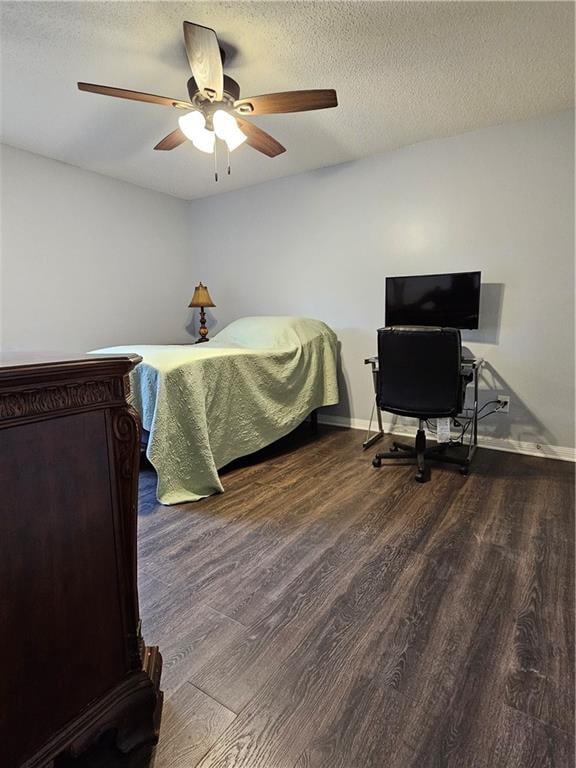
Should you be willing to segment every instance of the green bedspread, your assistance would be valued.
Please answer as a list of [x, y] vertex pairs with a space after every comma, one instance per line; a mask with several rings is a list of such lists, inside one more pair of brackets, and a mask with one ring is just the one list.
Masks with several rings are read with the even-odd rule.
[[97, 352], [116, 353], [135, 352], [144, 359], [131, 373], [132, 403], [141, 415], [143, 427], [150, 433], [146, 455], [158, 473], [157, 497], [162, 504], [172, 504], [196, 500], [224, 490], [217, 471], [234, 459], [252, 453], [289, 433], [316, 407], [338, 403], [336, 366], [337, 342], [335, 334], [322, 322], [306, 318], [282, 317], [253, 317], [235, 321], [207, 343], [194, 345], [132, 346], [108, 348]]

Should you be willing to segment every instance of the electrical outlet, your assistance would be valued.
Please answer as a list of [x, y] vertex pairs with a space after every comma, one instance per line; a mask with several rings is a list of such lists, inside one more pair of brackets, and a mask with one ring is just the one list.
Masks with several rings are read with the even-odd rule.
[[503, 405], [497, 410], [501, 413], [509, 413], [510, 399], [510, 395], [498, 395], [498, 402]]

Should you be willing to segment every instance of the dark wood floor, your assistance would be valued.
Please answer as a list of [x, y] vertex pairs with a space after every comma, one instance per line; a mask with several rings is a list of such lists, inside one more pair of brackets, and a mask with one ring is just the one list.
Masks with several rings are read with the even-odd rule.
[[223, 476], [226, 493], [198, 503], [169, 508], [156, 504], [152, 471], [142, 474], [139, 525], [141, 611], [146, 642], [159, 644], [164, 657], [163, 686], [166, 698], [160, 742], [155, 755], [155, 768], [566, 768], [573, 765], [574, 595], [574, 467], [570, 463], [479, 450], [472, 475], [464, 479], [454, 467], [434, 467], [428, 485], [415, 484], [412, 466], [371, 467], [372, 452], [360, 451], [361, 432], [323, 428], [315, 439], [304, 429], [258, 457], [238, 465]]

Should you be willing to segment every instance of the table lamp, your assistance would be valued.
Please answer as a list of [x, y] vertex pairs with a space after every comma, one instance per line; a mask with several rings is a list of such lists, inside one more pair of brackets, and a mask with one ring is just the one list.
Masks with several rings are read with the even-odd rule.
[[189, 307], [196, 308], [200, 308], [200, 325], [199, 330], [200, 338], [195, 342], [198, 343], [209, 341], [208, 336], [208, 330], [205, 323], [206, 318], [204, 308], [207, 307], [213, 307], [217, 306], [213, 302], [208, 291], [207, 287], [200, 282], [195, 288]]

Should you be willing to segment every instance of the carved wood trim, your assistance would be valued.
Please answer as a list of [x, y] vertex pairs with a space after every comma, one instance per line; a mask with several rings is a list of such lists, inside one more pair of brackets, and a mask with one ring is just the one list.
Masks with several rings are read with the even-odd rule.
[[67, 411], [76, 411], [97, 405], [105, 405], [124, 402], [125, 393], [125, 377], [118, 376], [104, 380], [81, 381], [37, 387], [25, 390], [11, 391], [0, 391], [0, 422], [12, 422], [47, 413], [60, 415]]
[[114, 471], [113, 476], [116, 487], [115, 497], [119, 507], [119, 514], [115, 516], [118, 523], [116, 530], [118, 545], [120, 549], [118, 560], [125, 583], [125, 588], [120, 591], [124, 601], [123, 614], [126, 618], [127, 663], [130, 670], [142, 669], [144, 645], [140, 629], [137, 583], [137, 511], [140, 446], [140, 435], [139, 416], [131, 406], [125, 406], [109, 411], [110, 425], [109, 433], [111, 438], [114, 457]]
[[55, 734], [41, 750], [22, 764], [20, 768], [46, 768], [55, 757], [66, 752], [75, 757], [89, 747], [98, 736], [113, 728], [118, 729], [117, 742], [122, 749], [127, 751], [142, 743], [154, 743], [158, 737], [157, 727], [155, 722], [158, 700], [148, 673], [142, 670], [124, 679], [120, 684], [92, 704], [75, 720], [66, 725], [62, 730]]

